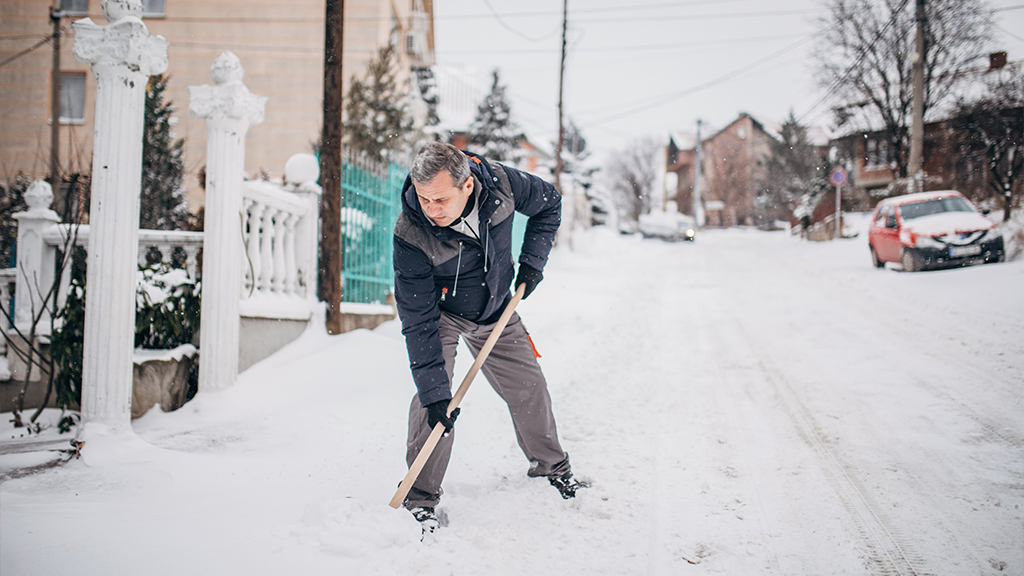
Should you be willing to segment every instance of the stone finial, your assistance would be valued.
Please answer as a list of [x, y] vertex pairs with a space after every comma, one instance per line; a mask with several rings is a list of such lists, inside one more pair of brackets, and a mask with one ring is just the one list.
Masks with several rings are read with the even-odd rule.
[[24, 200], [28, 207], [26, 211], [14, 214], [13, 218], [19, 221], [19, 231], [23, 223], [28, 221], [37, 220], [59, 222], [61, 218], [50, 207], [53, 201], [54, 195], [50, 184], [42, 180], [35, 180], [29, 187], [24, 196]]
[[144, 11], [144, 6], [141, 0], [103, 0], [101, 4], [103, 14], [107, 21], [112, 24], [117, 21], [127, 16], [132, 16], [140, 19]]
[[53, 192], [50, 184], [42, 180], [35, 180], [30, 186], [24, 195], [24, 199], [29, 208], [29, 211], [35, 211], [48, 210], [53, 201]]
[[211, 77], [217, 85], [188, 86], [190, 99], [189, 110], [195, 117], [210, 120], [220, 120], [231, 119], [242, 120], [250, 125], [259, 123], [264, 120], [266, 97], [253, 95], [241, 81], [244, 71], [238, 58], [230, 52], [224, 52], [216, 60], [211, 69]]
[[211, 77], [216, 85], [222, 85], [231, 82], [241, 82], [244, 76], [244, 70], [238, 57], [230, 51], [225, 51], [218, 56], [211, 67]]

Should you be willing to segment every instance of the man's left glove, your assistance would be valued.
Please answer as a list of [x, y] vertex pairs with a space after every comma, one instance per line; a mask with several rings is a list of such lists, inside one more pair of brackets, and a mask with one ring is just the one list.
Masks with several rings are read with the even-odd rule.
[[445, 425], [445, 430], [444, 434], [447, 435], [452, 432], [455, 421], [460, 412], [461, 408], [456, 408], [449, 417], [447, 411], [450, 400], [442, 400], [426, 405], [428, 420], [428, 425], [432, 430], [439, 422]]
[[543, 278], [542, 272], [526, 264], [520, 263], [519, 270], [515, 283], [515, 290], [522, 284], [526, 284], [523, 299], [526, 299], [532, 292]]

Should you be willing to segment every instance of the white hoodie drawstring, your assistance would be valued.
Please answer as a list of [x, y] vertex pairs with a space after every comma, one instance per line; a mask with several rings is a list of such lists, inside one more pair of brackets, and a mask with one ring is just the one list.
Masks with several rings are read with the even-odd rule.
[[457, 294], [457, 287], [460, 270], [461, 266], [462, 241], [459, 240], [459, 248], [457, 266], [456, 275], [452, 295], [454, 298]]
[[484, 272], [486, 273], [488, 270], [488, 252], [489, 238], [490, 220], [489, 218], [485, 226], [485, 232], [484, 255]]

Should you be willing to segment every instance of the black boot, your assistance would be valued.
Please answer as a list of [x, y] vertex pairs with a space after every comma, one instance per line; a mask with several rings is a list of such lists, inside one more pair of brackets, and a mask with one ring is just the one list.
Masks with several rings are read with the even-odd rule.
[[590, 487], [590, 482], [582, 481], [575, 479], [570, 471], [561, 476], [557, 476], [553, 475], [548, 477], [550, 484], [556, 488], [564, 499], [570, 499], [575, 497], [578, 489]]
[[441, 523], [433, 507], [416, 507], [409, 509], [414, 517], [421, 525], [423, 533], [432, 533], [440, 527]]

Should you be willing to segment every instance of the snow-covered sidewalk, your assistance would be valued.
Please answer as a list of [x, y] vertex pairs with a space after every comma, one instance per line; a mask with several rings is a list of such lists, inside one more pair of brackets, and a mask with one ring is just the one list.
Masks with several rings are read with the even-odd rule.
[[[703, 232], [694, 244], [669, 244], [595, 229], [554, 254], [539, 290], [519, 308], [543, 358], [560, 433], [577, 473], [595, 484], [568, 502], [543, 480], [529, 479], [503, 404], [480, 376], [464, 402], [442, 504], [451, 525], [421, 542], [412, 516], [385, 505], [404, 473], [405, 412], [414, 391], [398, 323], [335, 337], [311, 329], [299, 341], [242, 374], [238, 385], [222, 393], [202, 394], [176, 413], [151, 412], [134, 423], [135, 437], [98, 442], [78, 460], [0, 484], [0, 574], [294, 574], [1024, 574], [1024, 297], [1024, 261], [918, 274], [871, 268], [864, 238], [815, 245], [775, 233], [740, 230]], [[0, 472], [49, 459], [50, 455], [0, 454]], [[469, 369], [469, 352], [461, 349], [457, 371]]]

